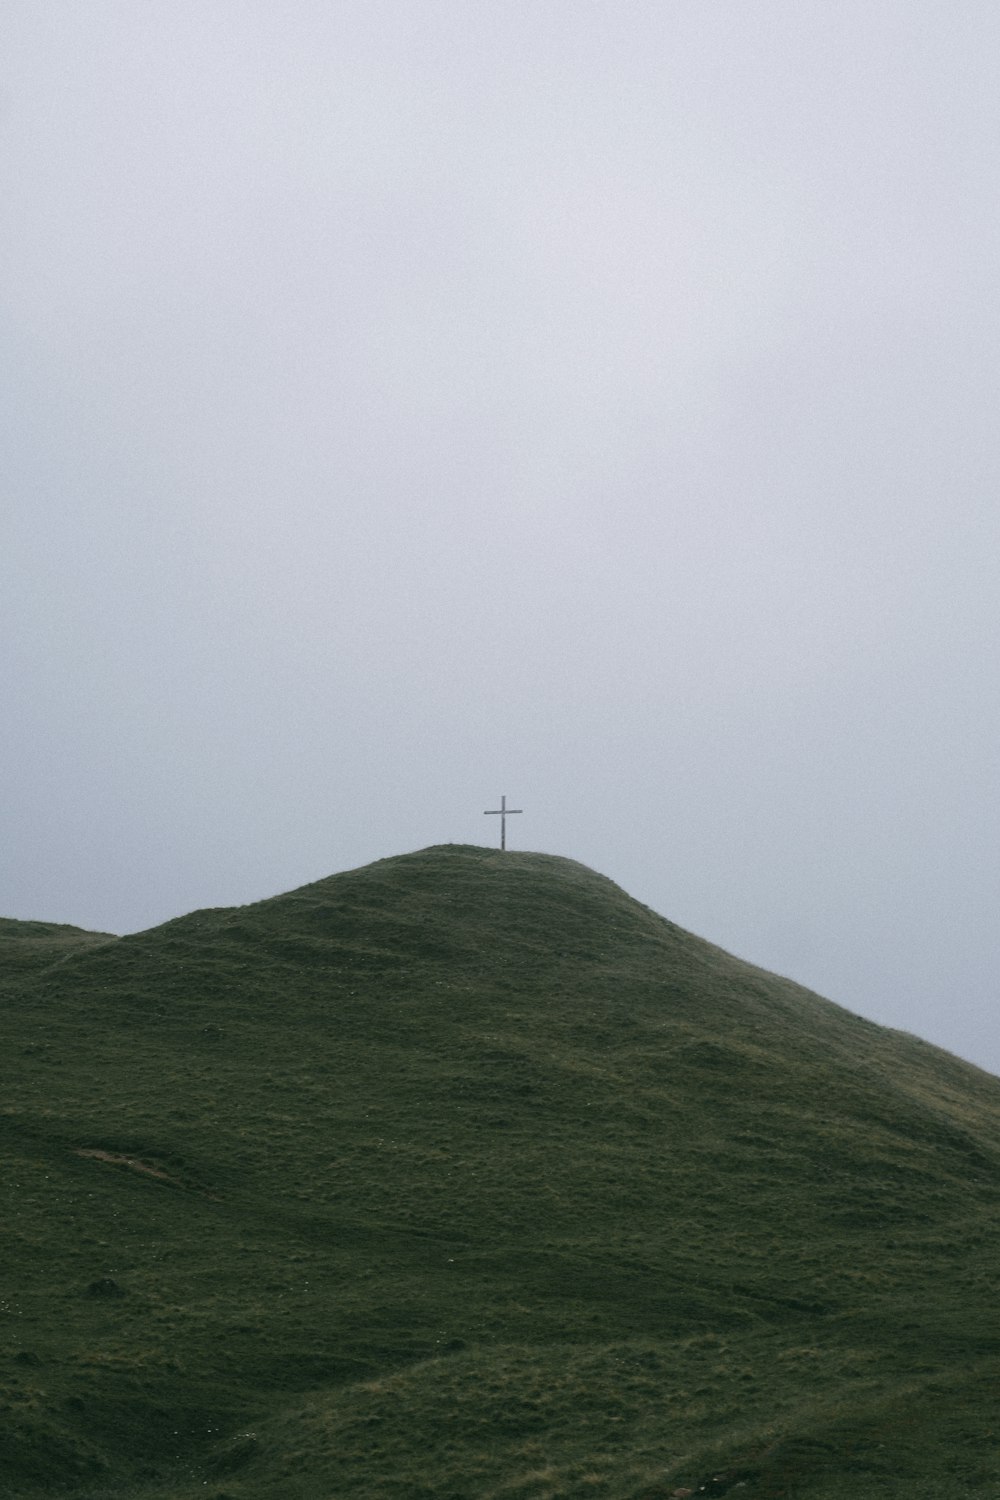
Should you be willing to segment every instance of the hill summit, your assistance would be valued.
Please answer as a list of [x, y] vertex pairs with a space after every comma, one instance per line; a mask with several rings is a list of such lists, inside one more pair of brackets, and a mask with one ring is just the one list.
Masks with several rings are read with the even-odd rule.
[[0, 923], [0, 960], [8, 1034], [1, 1125], [11, 1216], [8, 1240], [10, 1351], [4, 1385], [13, 1434], [1, 1457], [8, 1494], [149, 1500], [381, 1497], [403, 1500], [555, 1500], [558, 1496], [648, 1500], [686, 1492], [762, 1497], [992, 1495], [1000, 1482], [992, 1412], [998, 1369], [993, 1242], [1000, 1196], [1000, 1082], [912, 1037], [875, 1026], [674, 926], [583, 865], [551, 856], [444, 845], [353, 870], [246, 907], [202, 911], [122, 939], [39, 923]]

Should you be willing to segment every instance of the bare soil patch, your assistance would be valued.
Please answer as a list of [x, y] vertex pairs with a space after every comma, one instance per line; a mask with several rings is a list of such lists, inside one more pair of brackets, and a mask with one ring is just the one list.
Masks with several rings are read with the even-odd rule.
[[178, 1187], [184, 1186], [180, 1179], [142, 1160], [119, 1153], [90, 1148], [75, 1148], [73, 1153], [80, 1157], [93, 1159], [116, 1165], [124, 1166], [131, 1170], [153, 1177]]

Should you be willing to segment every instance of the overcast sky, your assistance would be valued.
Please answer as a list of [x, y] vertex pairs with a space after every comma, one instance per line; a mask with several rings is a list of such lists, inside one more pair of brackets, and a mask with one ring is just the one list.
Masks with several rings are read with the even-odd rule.
[[0, 21], [2, 828], [0, 912], [124, 933], [197, 908], [249, 902], [370, 860], [441, 842], [494, 843], [500, 794], [525, 811], [508, 825], [510, 845], [580, 858], [683, 926], [876, 1020], [905, 1028], [1000, 1072], [997, 990], [1000, 505], [1000, 7], [991, 0], [152, 0], [5, 0]]

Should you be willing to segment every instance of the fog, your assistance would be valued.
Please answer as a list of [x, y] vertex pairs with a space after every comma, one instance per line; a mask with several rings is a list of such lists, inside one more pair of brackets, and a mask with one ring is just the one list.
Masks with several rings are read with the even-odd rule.
[[1000, 1071], [996, 1003], [998, 628], [1000, 10], [919, 0], [671, 0], [507, 0], [482, 7], [454, 0], [87, 0], [7, 0], [0, 28], [0, 331], [4, 345], [0, 606], [4, 784], [0, 912], [123, 933], [198, 907], [244, 903], [371, 860], [440, 842], [498, 843], [500, 795], [524, 812], [508, 824], [508, 845], [579, 858], [681, 925], [856, 1010]]

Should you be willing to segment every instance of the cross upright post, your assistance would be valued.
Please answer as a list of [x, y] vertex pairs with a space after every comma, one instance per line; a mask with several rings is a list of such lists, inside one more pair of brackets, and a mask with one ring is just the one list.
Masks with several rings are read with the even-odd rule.
[[505, 831], [506, 817], [509, 815], [521, 814], [523, 810], [519, 809], [506, 809], [506, 798], [504, 794], [501, 799], [501, 809], [487, 810], [484, 815], [498, 815], [501, 819], [501, 852], [506, 850]]

